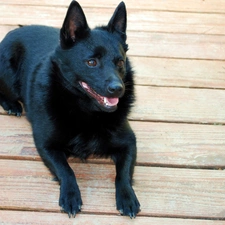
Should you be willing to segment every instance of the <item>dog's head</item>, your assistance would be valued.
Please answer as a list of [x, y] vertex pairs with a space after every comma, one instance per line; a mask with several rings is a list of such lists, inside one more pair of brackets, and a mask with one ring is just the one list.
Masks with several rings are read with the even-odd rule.
[[67, 87], [78, 94], [80, 98], [90, 105], [86, 106], [95, 110], [100, 111], [112, 112], [116, 110], [120, 100], [123, 96], [125, 92], [126, 72], [129, 63], [126, 57], [126, 52], [128, 49], [126, 42], [126, 25], [127, 23], [125, 3], [121, 2], [116, 9], [107, 26], [98, 27], [91, 30], [88, 26], [84, 13], [78, 2], [72, 1], [69, 7], [62, 27], [60, 31], [60, 46], [57, 51], [59, 62], [58, 62], [61, 74], [67, 83]]

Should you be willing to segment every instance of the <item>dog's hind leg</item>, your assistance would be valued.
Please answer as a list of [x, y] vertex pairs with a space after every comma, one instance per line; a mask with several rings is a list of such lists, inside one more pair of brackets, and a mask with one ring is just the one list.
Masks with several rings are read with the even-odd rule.
[[20, 93], [18, 86], [19, 88], [18, 82], [17, 75], [12, 69], [8, 67], [7, 70], [4, 71], [4, 66], [3, 62], [0, 61], [0, 104], [3, 108], [4, 110], [8, 112], [9, 115], [13, 114], [11, 115], [21, 116], [22, 112], [22, 107], [20, 103], [19, 102], [20, 98], [19, 91]]
[[8, 112], [9, 115], [13, 114], [13, 115], [17, 116], [21, 116], [22, 112], [22, 108], [21, 104], [17, 101], [13, 101], [8, 99], [2, 94], [0, 92], [0, 104], [3, 108], [4, 110]]
[[12, 114], [17, 116], [21, 116], [22, 112], [22, 107], [20, 103], [19, 104], [19, 100], [21, 100], [21, 95], [20, 91], [21, 87], [20, 81], [21, 73], [21, 67], [23, 60], [25, 52], [24, 47], [20, 44], [16, 43], [11, 45], [9, 44], [11, 43], [6, 40], [4, 45], [3, 41], [0, 46], [0, 104], [8, 114]]
[[12, 114], [17, 116], [21, 116], [22, 112], [22, 107], [20, 103], [19, 104], [20, 97], [20, 93], [19, 86], [20, 88], [19, 82], [17, 76], [18, 76], [17, 72], [13, 71], [10, 67], [11, 66], [7, 66], [7, 61], [3, 63], [0, 59], [0, 104], [3, 108], [10, 115]]

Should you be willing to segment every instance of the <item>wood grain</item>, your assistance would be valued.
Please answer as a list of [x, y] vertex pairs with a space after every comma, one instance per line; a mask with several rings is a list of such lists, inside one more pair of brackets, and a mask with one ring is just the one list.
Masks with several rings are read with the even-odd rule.
[[202, 168], [200, 167], [220, 168], [225, 166], [225, 127], [216, 125], [203, 125], [185, 124], [163, 123], [135, 122], [131, 123], [137, 137], [137, 149], [138, 147], [137, 163], [148, 165], [168, 166], [193, 167]]
[[197, 60], [181, 59], [158, 58], [140, 57], [131, 57], [131, 62], [133, 63], [134, 71], [136, 72], [135, 76], [135, 80], [136, 84], [142, 85], [159, 86], [184, 87], [207, 88], [218, 88], [225, 89], [225, 69], [224, 62], [222, 61]]
[[[206, 1], [194, 0], [189, 0], [185, 2], [178, 2], [175, 0], [160, 1], [148, 0], [149, 1], [142, 0], [138, 2], [134, 0], [125, 1], [128, 8], [139, 9], [157, 10], [168, 11], [177, 11], [190, 12], [205, 13], [209, 12], [220, 13], [224, 13], [225, 3], [223, 0]], [[5, 0], [0, 0], [0, 4], [4, 4], [4, 5], [8, 4], [25, 5], [33, 5], [38, 6], [42, 5], [51, 6], [59, 6], [68, 7], [69, 2], [64, 0], [57, 0], [50, 2], [47, 0], [32, 0], [28, 1], [28, 0], [21, 1], [17, 0], [17, 1], [10, 0], [4, 1]], [[113, 0], [108, 0], [106, 5], [104, 0], [93, 1], [91, 2], [88, 0], [82, 0], [78, 2], [83, 6], [81, 7], [88, 7], [111, 8], [115, 8], [118, 4], [118, 2]]]
[[160, 33], [134, 32], [130, 31], [132, 32], [128, 32], [128, 41], [130, 48], [129, 52], [128, 52], [130, 56], [149, 57], [178, 58], [185, 59], [202, 59], [223, 60], [225, 57], [225, 36], [215, 35], [206, 35], [182, 34]]
[[[209, 14], [189, 13], [179, 12], [157, 11], [142, 10], [132, 9], [128, 9], [128, 31], [135, 31], [177, 33], [211, 34], [218, 34], [220, 35], [225, 34], [224, 28], [225, 22], [225, 14]], [[9, 25], [16, 25], [21, 24], [25, 25], [36, 24], [42, 24], [52, 26], [61, 27], [66, 14], [66, 8], [62, 7], [48, 6], [14, 5], [0, 4], [0, 25], [8, 24]], [[88, 23], [91, 27], [95, 27], [97, 25], [107, 24], [113, 13], [114, 9], [108, 8], [101, 8], [84, 8], [84, 10]]]
[[[173, 122], [191, 123], [212, 124], [225, 124], [225, 105], [223, 104], [225, 101], [225, 94], [224, 90], [204, 89], [182, 88], [158, 87], [140, 86], [136, 86], [136, 92], [137, 98], [136, 102], [133, 107], [129, 118], [132, 120], [150, 121]], [[0, 114], [6, 114], [1, 106], [0, 109]]]
[[136, 86], [137, 101], [131, 112], [130, 119], [135, 120], [161, 121], [174, 122], [197, 123], [225, 123], [225, 105], [223, 104], [225, 101], [225, 93], [223, 90], [201, 89], [175, 88], [156, 87], [142, 86]]
[[117, 216], [111, 215], [97, 215], [81, 214], [83, 213], [77, 214], [75, 219], [70, 219], [64, 214], [59, 213], [31, 212], [26, 212], [3, 210], [5, 211], [0, 211], [0, 216], [2, 224], [18, 225], [18, 223], [22, 224], [43, 225], [72, 225], [76, 224], [97, 225], [122, 225], [120, 224], [127, 225], [133, 224], [136, 225], [147, 225], [151, 224], [164, 225], [166, 224], [177, 225], [224, 225], [223, 221], [198, 220], [188, 219], [190, 220], [163, 218], [149, 217], [137, 216], [134, 221], [128, 218], [116, 215]]
[[[199, 170], [177, 169], [146, 167], [135, 167], [134, 183], [134, 188], [141, 203], [142, 210], [140, 216], [151, 216], [155, 215], [160, 216], [192, 217], [205, 218], [224, 218], [225, 214], [224, 198], [225, 192], [224, 186], [225, 184], [225, 173], [221, 170]], [[59, 187], [57, 182], [51, 181], [52, 177], [42, 162], [28, 161], [0, 160], [0, 168], [5, 168], [0, 171], [0, 183], [1, 187], [0, 198], [0, 208], [23, 210], [27, 209], [31, 210], [42, 211], [59, 212], [58, 200], [59, 196]], [[71, 166], [76, 174], [78, 183], [82, 194], [83, 202], [83, 206], [82, 211], [85, 212], [101, 214], [106, 213], [117, 215], [118, 213], [115, 209], [115, 195], [114, 184], [115, 170], [114, 166], [97, 164], [86, 164], [72, 163]]]
[[168, 58], [196, 59], [220, 60], [224, 60], [225, 56], [225, 36], [215, 35], [208, 35], [186, 34], [162, 33], [128, 32], [128, 41], [130, 48], [128, 55], [139, 56], [161, 57]]
[[[131, 125], [136, 135], [138, 152], [137, 159], [137, 164], [144, 165], [152, 165], [184, 167], [215, 168], [213, 167], [222, 168], [225, 166], [225, 127], [216, 125], [202, 125], [184, 124], [162, 123], [136, 122], [131, 120]], [[1, 126], [0, 133], [0, 158], [22, 159], [33, 160], [41, 160], [36, 150], [33, 140], [31, 129], [29, 124], [25, 117], [19, 118], [8, 116], [0, 116], [0, 122]], [[87, 162], [98, 162], [111, 163], [110, 161], [91, 158]]]
[[[133, 107], [129, 118], [132, 120], [150, 121], [173, 122], [191, 123], [212, 124], [225, 124], [225, 105], [222, 103], [225, 102], [225, 93], [223, 90], [203, 89], [175, 88], [158, 87], [140, 86], [136, 86], [136, 90], [137, 100]], [[5, 114], [4, 110], [0, 106], [0, 113]]]
[[[39, 157], [34, 145], [30, 126], [24, 115], [20, 118], [6, 116], [0, 106], [0, 224], [116, 224], [153, 224], [160, 225], [164, 224], [181, 225], [224, 225], [225, 211], [224, 201], [225, 191], [225, 112], [225, 69], [224, 65], [225, 53], [225, 0], [197, 0], [181, 1], [169, 0], [165, 1], [145, 0], [138, 1], [130, 0], [126, 2], [128, 13], [128, 37], [129, 49], [128, 54], [132, 60], [136, 76], [136, 86], [137, 100], [130, 116], [131, 124], [137, 136], [138, 157], [134, 177], [134, 188], [141, 203], [142, 211], [135, 220], [119, 216], [115, 206], [115, 167], [111, 161], [91, 158], [85, 164], [76, 159], [70, 159], [69, 162], [76, 174], [81, 191], [84, 205], [82, 211], [75, 220], [69, 220], [66, 214], [61, 213], [58, 205], [59, 191], [59, 185], [52, 181], [52, 176]], [[65, 16], [69, 2], [65, 0], [56, 0], [52, 2], [45, 0], [27, 0], [23, 1], [15, 0], [0, 0], [0, 42], [6, 33], [19, 25], [42, 24], [60, 27]], [[119, 2], [112, 0], [98, 0], [94, 1], [82, 0], [80, 1], [91, 27], [107, 23]]]
[[[224, 62], [222, 61], [197, 60], [181, 59], [158, 58], [142, 57], [135, 57], [131, 56], [130, 58], [135, 71], [135, 80], [136, 84], [142, 85], [161, 86], [169, 86], [188, 87], [221, 88], [225, 89], [225, 71]], [[16, 28], [16, 26], [0, 26], [0, 36], [2, 37], [8, 32]]]

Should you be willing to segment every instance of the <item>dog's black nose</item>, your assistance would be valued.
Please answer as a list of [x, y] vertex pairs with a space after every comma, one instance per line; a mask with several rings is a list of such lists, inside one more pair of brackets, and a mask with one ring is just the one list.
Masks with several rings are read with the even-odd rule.
[[108, 89], [109, 94], [113, 96], [114, 97], [121, 97], [123, 95], [124, 91], [124, 87], [121, 83], [117, 82], [111, 82], [108, 86], [107, 91]]

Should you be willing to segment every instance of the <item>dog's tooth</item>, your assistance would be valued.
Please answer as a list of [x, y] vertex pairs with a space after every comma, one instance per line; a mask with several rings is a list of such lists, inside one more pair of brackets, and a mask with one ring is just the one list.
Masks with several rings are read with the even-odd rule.
[[82, 84], [84, 88], [88, 88], [88, 85], [84, 82], [82, 82]]
[[104, 97], [104, 104], [108, 105], [108, 102], [106, 97]]

